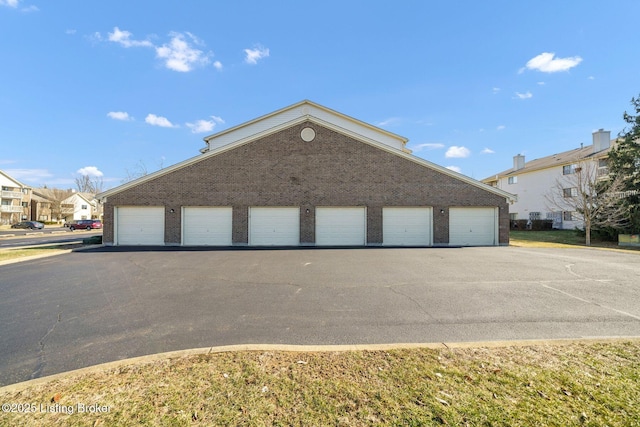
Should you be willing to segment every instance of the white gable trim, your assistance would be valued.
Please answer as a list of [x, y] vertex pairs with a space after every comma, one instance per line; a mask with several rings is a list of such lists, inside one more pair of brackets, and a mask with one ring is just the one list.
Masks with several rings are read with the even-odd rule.
[[292, 122], [302, 118], [309, 119], [315, 117], [326, 122], [334, 123], [342, 128], [347, 129], [355, 133], [375, 140], [401, 150], [403, 149], [408, 139], [358, 120], [315, 103], [306, 100], [234, 127], [203, 138], [208, 146], [199, 151], [204, 153], [245, 138], [265, 132], [272, 128], [279, 127], [284, 124]]
[[26, 188], [32, 188], [30, 187], [25, 185], [13, 178], [11, 176], [0, 170], [0, 183], [1, 181], [3, 186], [4, 185], [13, 187]]
[[[342, 127], [343, 121], [327, 121], [312, 115], [287, 116], [288, 121], [283, 121], [282, 116], [277, 124], [272, 122], [270, 127], [252, 128], [258, 132], [250, 135], [231, 132], [234, 130], [268, 118], [283, 111], [274, 113], [212, 136], [228, 133], [232, 133], [236, 136], [244, 136], [240, 139], [226, 144], [184, 161], [129, 182], [99, 194], [95, 197], [105, 202], [107, 197], [113, 195], [142, 183], [165, 175], [213, 156], [221, 154], [269, 135], [306, 121], [310, 121], [327, 128], [346, 135], [354, 139], [403, 158], [454, 178], [481, 189], [506, 198], [507, 202], [513, 202], [517, 200], [517, 196], [497, 188], [488, 185], [459, 173], [413, 155], [405, 151], [375, 140], [373, 136], [379, 136], [379, 133], [371, 134], [371, 137], [361, 134], [362, 128]], [[306, 100], [296, 105], [285, 109], [285, 111], [304, 104], [316, 105]], [[372, 126], [367, 127], [385, 132]], [[334, 118], [337, 113], [326, 118]]]

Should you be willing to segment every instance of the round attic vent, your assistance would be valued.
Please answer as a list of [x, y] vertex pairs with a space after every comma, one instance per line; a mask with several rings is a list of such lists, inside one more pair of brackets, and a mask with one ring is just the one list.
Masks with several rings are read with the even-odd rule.
[[301, 132], [301, 138], [306, 142], [310, 142], [314, 140], [316, 135], [315, 131], [311, 128], [309, 127], [305, 127]]

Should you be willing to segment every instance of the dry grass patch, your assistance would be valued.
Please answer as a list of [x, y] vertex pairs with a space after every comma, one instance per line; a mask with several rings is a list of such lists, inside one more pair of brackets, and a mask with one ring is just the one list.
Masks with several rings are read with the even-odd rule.
[[0, 251], [0, 261], [4, 261], [9, 260], [37, 255], [48, 254], [54, 254], [63, 252], [64, 250], [59, 247], [51, 247], [47, 248], [35, 248], [13, 249], [4, 250]]
[[[185, 426], [202, 425], [333, 425], [356, 426], [374, 425], [551, 426], [627, 426], [640, 425], [640, 342], [622, 343], [438, 350], [422, 349], [383, 351], [318, 352], [301, 353], [272, 351], [220, 353], [164, 360], [68, 377], [13, 393], [0, 392], [0, 401], [40, 405], [58, 410], [23, 414], [5, 412], [0, 414], [0, 424], [13, 426], [60, 425], [76, 426], [147, 425]], [[108, 408], [108, 413], [77, 413], [78, 404]], [[63, 408], [74, 408], [73, 414], [59, 412]]]

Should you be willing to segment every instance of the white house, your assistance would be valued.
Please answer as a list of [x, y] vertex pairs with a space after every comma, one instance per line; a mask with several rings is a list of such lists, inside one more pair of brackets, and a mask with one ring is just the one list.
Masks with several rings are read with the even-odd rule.
[[554, 228], [565, 229], [583, 228], [583, 223], [576, 218], [575, 212], [568, 210], [559, 211], [557, 207], [551, 206], [547, 196], [553, 191], [559, 192], [558, 184], [562, 187], [564, 197], [572, 197], [577, 189], [572, 187], [571, 176], [579, 165], [587, 165], [593, 170], [597, 177], [608, 177], [607, 157], [610, 150], [615, 141], [610, 139], [610, 132], [600, 129], [592, 134], [593, 138], [593, 145], [579, 148], [526, 162], [523, 155], [516, 155], [513, 159], [513, 167], [481, 181], [485, 183], [517, 195], [517, 201], [510, 206], [510, 220], [519, 220], [554, 219]]
[[75, 192], [69, 197], [62, 201], [64, 220], [66, 222], [73, 220], [90, 219], [100, 218], [100, 207], [97, 201], [93, 195], [86, 193]]
[[29, 208], [31, 200], [31, 188], [21, 183], [2, 171], [0, 171], [0, 224], [5, 225], [29, 219]]

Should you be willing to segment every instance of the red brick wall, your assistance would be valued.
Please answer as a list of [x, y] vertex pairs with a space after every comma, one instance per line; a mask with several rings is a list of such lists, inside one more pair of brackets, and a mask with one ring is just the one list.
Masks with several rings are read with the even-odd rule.
[[[313, 243], [315, 239], [315, 206], [367, 206], [367, 240], [369, 244], [380, 244], [382, 240], [382, 206], [433, 206], [434, 244], [448, 244], [449, 206], [484, 206], [499, 207], [499, 244], [508, 244], [509, 219], [508, 206], [505, 198], [318, 125], [309, 121], [295, 126], [201, 161], [108, 197], [104, 215], [104, 242], [113, 242], [113, 220], [114, 206], [166, 206], [165, 239], [167, 244], [180, 244], [180, 214], [182, 206], [233, 206], [233, 242], [239, 244], [248, 243], [248, 206], [300, 206], [301, 243]], [[300, 136], [301, 129], [308, 126], [316, 130], [316, 138], [311, 142], [304, 142]]]

